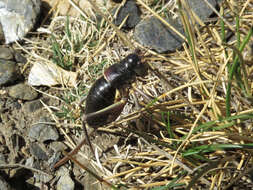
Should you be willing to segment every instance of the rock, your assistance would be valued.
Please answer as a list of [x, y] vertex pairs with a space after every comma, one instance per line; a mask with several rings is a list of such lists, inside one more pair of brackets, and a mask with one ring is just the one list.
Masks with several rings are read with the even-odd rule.
[[30, 71], [28, 78], [28, 84], [32, 86], [42, 86], [40, 85], [47, 86], [51, 86], [55, 85], [64, 84], [70, 86], [75, 86], [76, 84], [77, 76], [77, 72], [75, 72], [67, 71], [63, 69], [55, 64], [50, 62], [46, 63], [47, 62], [43, 63], [35, 62]]
[[33, 157], [28, 157], [30, 158], [26, 159], [25, 166], [26, 166], [38, 169], [39, 168], [35, 167], [35, 161]]
[[12, 60], [13, 59], [13, 55], [11, 50], [9, 48], [1, 47], [0, 48], [0, 59]]
[[[188, 3], [190, 7], [202, 21], [204, 21], [208, 18], [210, 17], [213, 12], [213, 11], [204, 1], [196, 0], [187, 0]], [[208, 1], [214, 8], [218, 5], [217, 4], [216, 0], [208, 0]]]
[[[36, 181], [46, 183], [48, 183], [53, 177], [52, 175], [40, 173], [35, 172], [34, 175], [34, 179], [35, 177]], [[26, 161], [25, 166], [27, 166], [31, 168], [40, 169], [39, 165], [40, 165], [39, 161], [35, 160], [37, 161], [35, 161], [34, 157], [29, 157]]]
[[26, 159], [25, 166], [32, 167], [30, 168], [40, 169], [40, 163], [37, 159], [36, 161], [34, 157], [30, 157]]
[[39, 144], [35, 143], [32, 143], [30, 146], [30, 153], [38, 159], [41, 160], [48, 160], [48, 156], [47, 155], [42, 149]]
[[61, 152], [57, 152], [53, 153], [53, 155], [48, 159], [48, 163], [52, 169], [54, 165], [59, 161], [61, 156]]
[[45, 124], [42, 122], [48, 122], [51, 120], [47, 119], [49, 118], [43, 117], [38, 121], [42, 123], [40, 123], [34, 125], [30, 128], [28, 136], [35, 140], [39, 140], [40, 142], [44, 142], [48, 140], [56, 140], [60, 137], [59, 136], [58, 132], [55, 127], [51, 126], [52, 125]]
[[0, 155], [0, 165], [5, 164], [6, 164], [6, 161], [4, 156], [1, 152]]
[[24, 37], [33, 27], [36, 21], [36, 18], [40, 11], [40, 4], [41, 4], [40, 0], [6, 0], [4, 1], [0, 1], [0, 20], [5, 38], [5, 43], [10, 43], [20, 39]]
[[23, 83], [21, 83], [16, 85], [15, 85], [11, 87], [10, 87], [9, 91], [9, 95], [14, 98], [24, 100], [33, 100], [37, 98], [38, 97], [38, 93], [33, 89], [29, 86]]
[[14, 81], [18, 79], [18, 70], [17, 66], [15, 62], [9, 61], [2, 59], [0, 59], [0, 86], [10, 84], [14, 82]]
[[[122, 28], [129, 29], [134, 28], [141, 19], [140, 17], [141, 13], [140, 9], [139, 8], [136, 4], [136, 2], [132, 0], [127, 0], [123, 7], [121, 7], [114, 22], [115, 24], [115, 25], [119, 26], [123, 21], [127, 15], [129, 15], [127, 20], [123, 26]], [[113, 10], [113, 16], [115, 13], [116, 9]]]
[[63, 167], [61, 167], [57, 172], [57, 176], [60, 176], [60, 178], [57, 183], [56, 189], [59, 190], [74, 190], [75, 185], [73, 181], [70, 176], [69, 171], [67, 168]]
[[[180, 48], [183, 42], [183, 39], [163, 24], [157, 19], [153, 17], [146, 19], [139, 22], [135, 29], [134, 35], [137, 41], [144, 46], [148, 47], [155, 50], [160, 53], [163, 53], [169, 51], [174, 51], [178, 48]], [[176, 20], [168, 19], [167, 22], [175, 28], [182, 34], [184, 34], [183, 26]]]
[[24, 105], [24, 111], [27, 112], [34, 112], [43, 107], [43, 103], [42, 105], [41, 100], [46, 103], [47, 101], [48, 103], [48, 99], [44, 98], [43, 97], [40, 101], [40, 99], [32, 101], [26, 102]]
[[41, 174], [39, 173], [34, 173], [34, 178], [35, 176], [36, 181], [43, 182], [44, 184], [49, 182], [53, 177], [52, 175]]
[[54, 142], [50, 143], [50, 148], [55, 152], [61, 152], [67, 149], [67, 147], [64, 143], [56, 141], [57, 142]]
[[27, 61], [27, 59], [19, 52], [14, 52], [15, 61], [19, 63], [21, 63], [25, 64]]
[[0, 189], [3, 190], [12, 190], [12, 189], [8, 183], [4, 180], [5, 179], [0, 176]]

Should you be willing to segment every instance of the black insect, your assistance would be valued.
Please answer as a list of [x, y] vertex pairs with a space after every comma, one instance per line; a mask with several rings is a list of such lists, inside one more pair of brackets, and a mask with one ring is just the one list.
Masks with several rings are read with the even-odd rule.
[[[127, 101], [128, 97], [128, 89], [131, 83], [135, 81], [136, 76], [145, 76], [147, 73], [147, 65], [141, 62], [141, 57], [136, 54], [140, 51], [136, 50], [136, 53], [130, 54], [125, 58], [118, 63], [111, 66], [104, 71], [104, 75], [94, 82], [87, 96], [86, 101], [86, 105], [84, 113], [83, 121], [84, 123], [83, 127], [85, 132], [86, 138], [93, 152], [88, 136], [85, 124], [86, 123], [91, 127], [96, 128], [103, 125], [111, 122], [115, 120], [119, 116], [123, 109]], [[81, 143], [71, 152], [67, 155], [72, 155], [77, 152], [84, 143], [86, 139], [83, 139]], [[53, 167], [55, 168], [66, 162], [69, 159], [66, 156]], [[117, 101], [117, 91], [122, 95], [121, 99]]]
[[[145, 65], [141, 62], [141, 58], [136, 54], [130, 54], [124, 59], [118, 63], [111, 66], [105, 70], [104, 75], [95, 82], [92, 86], [88, 94], [86, 101], [85, 115], [84, 119], [85, 119], [89, 126], [94, 127], [100, 126], [110, 122], [114, 120], [118, 117], [125, 105], [127, 98], [127, 93], [126, 88], [135, 80], [136, 76], [141, 76], [146, 74], [146, 69]], [[120, 102], [115, 102], [117, 91], [119, 91], [123, 97]]]

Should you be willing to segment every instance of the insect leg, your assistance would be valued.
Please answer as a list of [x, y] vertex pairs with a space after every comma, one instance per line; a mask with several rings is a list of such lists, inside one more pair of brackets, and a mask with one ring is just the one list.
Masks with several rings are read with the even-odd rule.
[[[113, 117], [112, 119], [110, 118], [111, 121], [115, 120], [120, 114], [124, 107], [127, 101], [127, 98], [122, 98], [120, 101], [113, 104], [101, 110], [91, 113], [84, 115], [84, 118], [83, 118], [85, 121], [89, 119], [97, 118], [98, 117], [105, 114], [112, 114], [109, 116]], [[108, 123], [110, 122], [109, 120]]]
[[[86, 124], [86, 120], [89, 118], [93, 117], [97, 117], [100, 115], [98, 114], [110, 113], [119, 111], [116, 118], [114, 120], [118, 117], [125, 105], [128, 99], [124, 98], [119, 101], [120, 102], [114, 103], [114, 104], [96, 112], [85, 115], [84, 114], [83, 121], [83, 127], [85, 135], [85, 139], [84, 137], [81, 142], [69, 153], [63, 158], [59, 161], [53, 166], [54, 169], [62, 165], [68, 161], [70, 155], [72, 156], [76, 154], [83, 145], [84, 145], [87, 139], [88, 142], [89, 147], [90, 145], [91, 150], [93, 153], [94, 155], [94, 151], [93, 149], [90, 141], [89, 138], [87, 131]], [[115, 117], [115, 116], [116, 115], [112, 116]]]

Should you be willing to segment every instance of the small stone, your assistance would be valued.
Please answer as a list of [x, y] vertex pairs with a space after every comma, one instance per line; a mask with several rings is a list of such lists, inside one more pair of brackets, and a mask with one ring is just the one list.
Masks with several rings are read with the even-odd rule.
[[0, 48], [0, 59], [12, 60], [13, 59], [13, 55], [10, 49], [9, 48], [1, 47]]
[[28, 61], [27, 60], [20, 52], [15, 52], [14, 54], [15, 60], [16, 62], [24, 64]]
[[13, 42], [22, 38], [33, 28], [36, 21], [36, 18], [40, 11], [40, 7], [41, 1], [39, 0], [9, 0], [7, 1], [0, 1], [0, 20], [5, 38], [5, 43], [9, 43]]
[[32, 143], [30, 146], [30, 153], [38, 159], [41, 160], [48, 160], [48, 156], [47, 155], [42, 149], [39, 144], [35, 143]]
[[50, 148], [55, 152], [61, 152], [66, 149], [67, 149], [67, 147], [64, 143], [56, 141], [55, 141], [51, 143], [50, 144]]
[[12, 189], [8, 183], [4, 180], [5, 179], [0, 176], [0, 189], [3, 190], [12, 190]]
[[25, 166], [31, 167], [34, 168], [34, 164], [35, 162], [33, 157], [29, 157], [31, 158], [26, 159]]
[[[194, 12], [201, 20], [205, 22], [206, 19], [210, 17], [213, 13], [213, 11], [204, 1], [198, 0], [187, 0], [190, 7]], [[216, 0], [208, 0], [208, 1], [214, 8], [218, 5], [217, 4]]]
[[56, 189], [59, 190], [74, 190], [75, 185], [73, 181], [70, 176], [69, 171], [67, 168], [63, 167], [62, 167], [58, 170], [57, 175], [58, 176], [60, 176], [60, 178], [57, 183]]
[[0, 59], [0, 86], [5, 85], [12, 83], [16, 80], [17, 80], [18, 76], [18, 70], [17, 66], [15, 62], [9, 61], [2, 59]]
[[35, 173], [34, 172], [34, 176], [36, 180], [36, 181], [41, 182], [45, 183], [44, 184], [49, 182], [53, 177], [53, 176], [48, 174], [47, 176], [47, 174]]
[[48, 124], [45, 124], [45, 122], [50, 122], [49, 118], [43, 117], [38, 121], [42, 123], [39, 123], [34, 125], [30, 128], [29, 133], [28, 135], [34, 140], [39, 140], [40, 142], [44, 142], [48, 140], [58, 140], [59, 136], [58, 132], [55, 127], [52, 126]]
[[[156, 17], [152, 17], [141, 21], [135, 28], [134, 37], [135, 35], [136, 40], [144, 46], [148, 47], [155, 50], [160, 53], [163, 53], [169, 51], [175, 51], [176, 49], [181, 47], [184, 40], [174, 32], [172, 31], [166, 26], [160, 22], [161, 21], [155, 18]], [[167, 22], [171, 25], [178, 31], [182, 34], [184, 35], [184, 30], [182, 25], [176, 20], [168, 19]]]
[[[40, 100], [40, 99], [36, 100], [27, 102], [24, 104], [24, 108], [25, 112], [30, 112], [30, 113], [34, 112], [43, 107], [43, 105]], [[49, 100], [45, 98], [42, 98], [43, 103], [44, 102], [46, 102]]]
[[9, 95], [14, 98], [24, 100], [33, 100], [37, 98], [38, 97], [38, 93], [33, 89], [29, 86], [23, 83], [19, 83], [21, 84], [18, 84], [14, 86], [10, 87], [9, 91]]
[[1, 152], [0, 154], [0, 165], [6, 164], [6, 161], [4, 156]]
[[61, 152], [56, 152], [54, 153], [53, 154], [48, 160], [48, 163], [52, 169], [54, 165], [60, 160]]
[[[119, 26], [123, 21], [127, 15], [129, 15], [127, 20], [123, 26], [123, 28], [128, 29], [134, 28], [138, 23], [141, 19], [140, 17], [141, 13], [141, 12], [135, 1], [131, 0], [127, 0], [123, 7], [121, 7], [114, 22], [115, 22], [115, 25]], [[113, 15], [115, 13], [116, 9], [114, 9], [113, 11]]]

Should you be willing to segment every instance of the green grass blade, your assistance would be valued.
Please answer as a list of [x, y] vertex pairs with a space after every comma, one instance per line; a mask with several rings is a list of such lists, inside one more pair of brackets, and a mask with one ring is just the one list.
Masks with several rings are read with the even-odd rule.
[[[231, 116], [231, 96], [232, 80], [234, 75], [236, 71], [239, 66], [239, 58], [238, 54], [237, 54], [230, 69], [229, 70], [229, 79], [227, 87], [226, 98], [226, 116]], [[243, 41], [240, 46], [239, 51], [242, 52], [246, 45], [249, 41], [252, 35], [252, 27]]]

